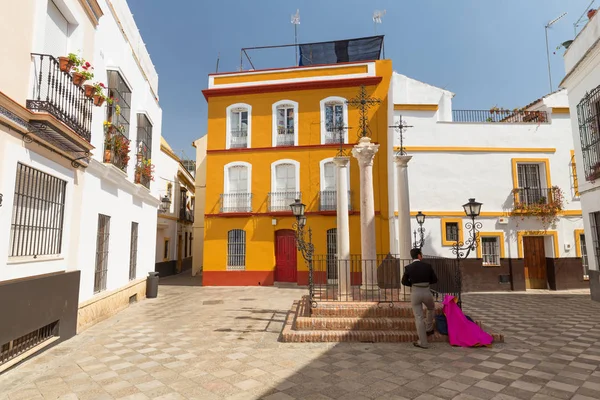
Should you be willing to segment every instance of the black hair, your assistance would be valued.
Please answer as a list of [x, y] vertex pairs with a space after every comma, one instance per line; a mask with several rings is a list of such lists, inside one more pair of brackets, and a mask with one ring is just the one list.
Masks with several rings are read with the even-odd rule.
[[410, 250], [410, 254], [413, 260], [419, 259], [417, 258], [419, 257], [417, 256], [422, 255], [422, 253], [421, 249], [417, 248], [414, 248]]

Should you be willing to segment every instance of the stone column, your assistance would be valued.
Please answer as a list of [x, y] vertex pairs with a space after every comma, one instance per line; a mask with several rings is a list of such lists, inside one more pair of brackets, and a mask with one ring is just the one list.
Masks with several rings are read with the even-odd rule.
[[348, 173], [349, 157], [335, 157], [334, 162], [336, 166], [337, 209], [337, 234], [338, 284], [338, 291], [339, 295], [344, 297], [351, 291], [350, 262], [350, 251], [348, 201], [349, 203], [348, 188]]
[[362, 288], [368, 290], [377, 290], [377, 277], [376, 242], [375, 237], [376, 233], [375, 224], [374, 199], [373, 186], [373, 159], [380, 145], [372, 144], [370, 137], [362, 137], [352, 150], [353, 156], [358, 160], [360, 173], [360, 209], [361, 231], [361, 257], [363, 261], [362, 268]]
[[398, 214], [398, 229], [397, 233], [399, 249], [399, 257], [403, 260], [410, 260], [410, 250], [412, 246], [410, 215], [410, 208], [409, 191], [408, 178], [407, 163], [411, 160], [412, 156], [406, 155], [401, 155], [397, 154], [394, 158], [395, 160], [397, 176], [397, 188]]

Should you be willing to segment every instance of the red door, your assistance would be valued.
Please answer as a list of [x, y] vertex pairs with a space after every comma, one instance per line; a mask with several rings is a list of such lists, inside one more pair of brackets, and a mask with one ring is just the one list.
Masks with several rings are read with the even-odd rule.
[[297, 252], [295, 242], [294, 230], [277, 230], [275, 237], [276, 241], [275, 246], [276, 263], [275, 280], [279, 282], [297, 282]]

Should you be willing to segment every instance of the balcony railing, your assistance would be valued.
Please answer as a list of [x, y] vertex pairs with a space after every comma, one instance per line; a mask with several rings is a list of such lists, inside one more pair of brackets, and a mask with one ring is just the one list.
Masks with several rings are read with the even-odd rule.
[[515, 204], [527, 206], [538, 204], [547, 204], [552, 201], [552, 189], [548, 188], [519, 188], [514, 191], [514, 200]]
[[277, 136], [277, 146], [293, 146], [295, 143], [295, 136], [294, 129], [290, 128], [278, 127]]
[[301, 192], [289, 191], [283, 192], [270, 192], [268, 195], [268, 212], [284, 212], [288, 211], [291, 212], [290, 204], [294, 203], [296, 199], [301, 199]]
[[183, 221], [192, 222], [194, 222], [194, 218], [193, 211], [189, 210], [186, 208], [181, 208], [179, 214], [179, 219]]
[[[322, 191], [320, 192], [319, 211], [337, 211], [337, 191]], [[348, 190], [348, 211], [352, 211], [352, 192]]]
[[233, 193], [229, 194], [221, 194], [221, 198], [220, 213], [229, 213], [242, 212], [240, 213], [252, 212], [252, 193]]
[[230, 141], [230, 148], [248, 148], [248, 133], [247, 129], [235, 129], [231, 130]]
[[494, 110], [452, 110], [452, 116], [453, 122], [487, 123], [543, 123], [548, 122], [547, 113], [544, 111]]
[[92, 99], [85, 96], [85, 90], [74, 84], [71, 75], [67, 72], [61, 71], [59, 61], [50, 55], [33, 53], [34, 77], [32, 99], [26, 100], [26, 107], [32, 111], [47, 112], [55, 117], [66, 125], [87, 141], [91, 140], [92, 104]]
[[111, 163], [123, 171], [126, 171], [130, 157], [130, 140], [121, 132], [111, 127], [105, 134], [104, 155], [104, 163]]
[[[325, 135], [325, 144], [338, 144], [340, 143], [340, 133], [338, 132], [333, 131], [329, 130], [326, 130]], [[342, 136], [341, 140], [345, 140]]]

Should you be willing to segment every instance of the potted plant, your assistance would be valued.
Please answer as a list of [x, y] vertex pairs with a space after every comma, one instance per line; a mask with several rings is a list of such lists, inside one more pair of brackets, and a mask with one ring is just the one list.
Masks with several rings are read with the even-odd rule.
[[99, 107], [102, 106], [106, 99], [106, 97], [103, 92], [103, 90], [107, 87], [102, 83], [97, 83], [93, 85], [94, 89], [94, 93], [93, 97], [94, 105]]
[[141, 178], [143, 177], [149, 180], [154, 180], [153, 174], [155, 166], [151, 163], [151, 159], [144, 159], [136, 165], [135, 174], [135, 183], [141, 183]]
[[593, 17], [594, 17], [597, 12], [597, 9], [590, 9], [589, 11], [588, 9], [587, 16], [590, 21]]
[[111, 131], [107, 131], [106, 128], [107, 121], [104, 122], [105, 126], [106, 135], [105, 133], [104, 154], [104, 162], [107, 163], [111, 162], [112, 139], [112, 136], [110, 132]]
[[65, 57], [66, 56], [62, 56], [58, 58], [59, 62], [59, 67], [62, 72], [69, 72], [74, 66], [78, 66], [81, 65], [81, 60], [77, 55], [73, 53], [69, 53], [69, 55]]
[[77, 66], [73, 67], [73, 82], [76, 86], [80, 86], [86, 81], [92, 79], [94, 75], [92, 72], [93, 68], [89, 62], [83, 62], [81, 66]]

